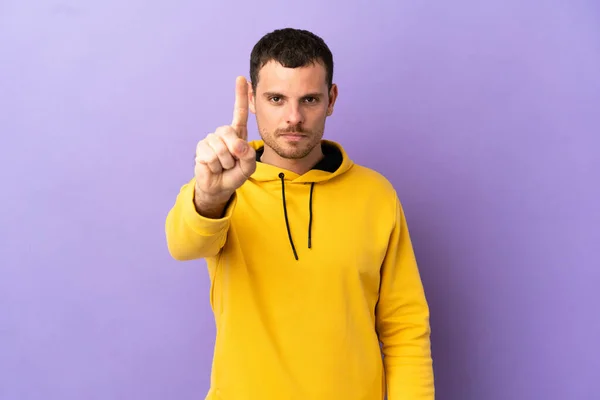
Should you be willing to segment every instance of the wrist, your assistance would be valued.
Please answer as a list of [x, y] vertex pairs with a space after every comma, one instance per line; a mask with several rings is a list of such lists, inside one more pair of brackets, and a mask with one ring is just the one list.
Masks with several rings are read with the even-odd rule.
[[208, 195], [203, 193], [196, 185], [194, 195], [194, 203], [196, 210], [200, 215], [211, 218], [221, 218], [225, 209], [232, 197], [234, 193], [219, 195]]

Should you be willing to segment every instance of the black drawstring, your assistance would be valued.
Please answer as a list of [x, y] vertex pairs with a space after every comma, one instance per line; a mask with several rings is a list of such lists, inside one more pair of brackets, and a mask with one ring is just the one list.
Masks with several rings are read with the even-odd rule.
[[[288, 236], [293, 253], [296, 260], [299, 260], [295, 246], [292, 237], [288, 217], [286, 200], [285, 195], [285, 188], [284, 173], [281, 173], [278, 175], [281, 180], [282, 188], [282, 199], [285, 219]], [[312, 244], [312, 223], [313, 217], [312, 206], [312, 202], [314, 187], [314, 181], [311, 185], [309, 203], [309, 217], [308, 240], [308, 248], [311, 248]]]
[[311, 248], [312, 236], [312, 221], [313, 217], [312, 212], [312, 204], [314, 185], [314, 181], [311, 185], [309, 203], [309, 217], [308, 238], [308, 246], [309, 250]]
[[285, 191], [284, 174], [280, 172], [279, 176], [281, 180], [282, 186], [282, 197], [284, 213], [287, 230], [289, 239], [294, 255], [295, 259], [298, 260], [298, 256], [293, 241], [290, 230], [288, 217], [287, 210], [285, 195]]

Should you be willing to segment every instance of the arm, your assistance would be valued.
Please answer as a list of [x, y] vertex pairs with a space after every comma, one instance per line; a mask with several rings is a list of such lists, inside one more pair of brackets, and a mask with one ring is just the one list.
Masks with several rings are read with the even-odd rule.
[[174, 205], [167, 215], [165, 226], [167, 245], [171, 256], [178, 260], [188, 260], [212, 257], [218, 255], [226, 242], [232, 216], [237, 200], [236, 190], [255, 172], [257, 162], [255, 149], [247, 142], [248, 92], [249, 84], [243, 77], [237, 77], [236, 82], [236, 93], [233, 120], [231, 126], [221, 126], [197, 143], [194, 172], [196, 177], [182, 187]]
[[430, 342], [429, 310], [414, 254], [404, 213], [398, 199], [396, 197], [396, 221], [390, 237], [387, 254], [382, 267], [381, 277], [380, 296], [376, 311], [377, 319], [376, 325], [383, 350], [388, 400], [434, 400], [434, 381]]
[[235, 206], [237, 197], [233, 195], [221, 216], [214, 218], [201, 215], [198, 211], [194, 200], [195, 190], [194, 179], [181, 188], [174, 205], [167, 215], [165, 226], [166, 239], [169, 252], [174, 259], [182, 261], [209, 257], [217, 255], [225, 244], [233, 210]]

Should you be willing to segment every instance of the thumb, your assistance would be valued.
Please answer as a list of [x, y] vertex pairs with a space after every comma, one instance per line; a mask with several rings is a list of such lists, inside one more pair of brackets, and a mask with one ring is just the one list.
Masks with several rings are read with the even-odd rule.
[[241, 159], [247, 157], [247, 153], [248, 151], [251, 147], [248, 142], [247, 142], [243, 140], [236, 140], [233, 148], [234, 154], [238, 159]]
[[256, 168], [256, 153], [255, 149], [251, 147], [249, 143], [241, 139], [237, 140], [234, 149], [234, 155], [239, 161], [240, 166], [245, 176], [248, 177], [253, 174]]

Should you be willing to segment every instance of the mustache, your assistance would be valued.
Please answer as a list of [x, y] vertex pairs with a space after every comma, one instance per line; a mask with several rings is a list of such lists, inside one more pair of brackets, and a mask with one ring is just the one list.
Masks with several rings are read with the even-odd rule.
[[313, 133], [311, 131], [306, 129], [299, 125], [295, 126], [294, 126], [281, 129], [277, 129], [275, 132], [276, 134], [297, 133], [309, 134]]

